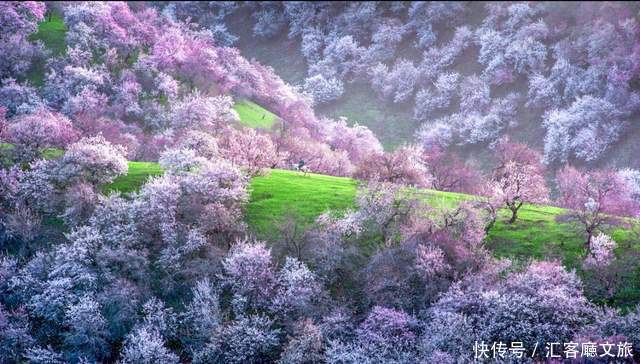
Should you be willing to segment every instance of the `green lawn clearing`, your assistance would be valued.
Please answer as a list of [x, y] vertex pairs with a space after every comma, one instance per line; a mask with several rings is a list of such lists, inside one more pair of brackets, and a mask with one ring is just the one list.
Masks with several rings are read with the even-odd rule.
[[[39, 23], [37, 32], [31, 35], [29, 39], [34, 42], [38, 40], [42, 41], [46, 49], [50, 51], [55, 56], [62, 55], [66, 50], [66, 46], [65, 39], [67, 31], [67, 28], [61, 15], [55, 12], [46, 15], [44, 20]], [[44, 81], [45, 66], [44, 61], [38, 61], [33, 63], [30, 69], [27, 73], [27, 79], [33, 84], [40, 87]]]
[[55, 55], [59, 55], [64, 53], [66, 49], [65, 39], [67, 30], [64, 20], [60, 14], [55, 12], [46, 15], [45, 19], [39, 23], [37, 32], [33, 34], [30, 38], [31, 41], [41, 40], [47, 49], [48, 49]]
[[274, 236], [275, 230], [275, 225], [288, 214], [293, 214], [301, 225], [311, 224], [322, 213], [329, 210], [338, 212], [353, 207], [358, 182], [350, 178], [336, 177], [310, 173], [305, 176], [299, 172], [284, 170], [272, 170], [266, 175], [253, 178], [251, 182], [251, 190], [250, 201], [246, 211], [246, 221], [258, 237], [267, 239]]
[[235, 103], [234, 109], [238, 112], [240, 119], [240, 123], [246, 127], [263, 129], [269, 131], [276, 122], [278, 118], [276, 115], [259, 105], [249, 100], [241, 100]]
[[105, 194], [113, 191], [118, 191], [125, 194], [138, 191], [143, 184], [151, 177], [161, 175], [163, 170], [158, 163], [150, 162], [128, 162], [128, 174], [117, 178], [111, 184], [105, 185], [102, 189]]

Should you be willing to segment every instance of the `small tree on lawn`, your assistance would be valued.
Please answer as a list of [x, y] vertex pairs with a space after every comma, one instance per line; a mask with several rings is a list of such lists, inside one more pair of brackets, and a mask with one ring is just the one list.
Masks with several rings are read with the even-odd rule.
[[544, 173], [545, 169], [541, 162], [541, 155], [523, 144], [517, 143], [512, 143], [505, 137], [499, 141], [497, 148], [498, 161], [498, 165], [494, 170], [492, 182], [493, 199], [502, 200], [504, 205], [510, 210], [512, 214], [509, 223], [515, 222], [517, 218], [517, 213], [524, 203], [543, 203], [547, 200], [548, 192], [544, 178]]

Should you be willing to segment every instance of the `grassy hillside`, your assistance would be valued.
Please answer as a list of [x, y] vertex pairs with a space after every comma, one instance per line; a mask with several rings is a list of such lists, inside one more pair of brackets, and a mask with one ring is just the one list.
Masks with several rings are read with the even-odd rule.
[[[296, 216], [299, 223], [305, 225], [311, 223], [322, 213], [329, 210], [338, 212], [353, 207], [358, 182], [352, 179], [315, 174], [302, 175], [296, 172], [284, 170], [271, 170], [267, 175], [256, 177], [251, 181], [251, 189], [250, 202], [246, 211], [246, 221], [259, 238], [268, 239], [276, 234], [276, 224], [289, 215]], [[498, 256], [521, 259], [536, 258], [560, 258], [568, 267], [578, 267], [582, 258], [584, 238], [577, 228], [571, 224], [556, 221], [557, 217], [563, 213], [563, 209], [551, 206], [526, 205], [521, 208], [518, 221], [514, 224], [507, 224], [509, 211], [502, 211], [495, 225], [487, 236], [486, 245]], [[138, 190], [149, 177], [162, 174], [162, 169], [156, 162], [130, 162], [128, 175], [119, 177], [111, 184], [102, 187], [103, 192], [119, 191], [126, 194]], [[478, 196], [431, 190], [420, 191], [432, 206], [453, 207], [462, 201], [477, 200]], [[621, 247], [618, 253], [623, 254], [628, 248], [640, 253], [640, 246], [636, 244], [630, 247], [630, 238], [628, 230], [618, 229], [611, 234]], [[49, 149], [44, 152], [47, 159], [59, 157], [63, 151], [56, 149]], [[9, 144], [0, 144], [0, 154], [7, 154], [13, 147]]]
[[[247, 222], [259, 237], [267, 238], [275, 233], [274, 222], [281, 220], [287, 213], [299, 216], [301, 224], [311, 223], [318, 215], [327, 210], [342, 211], [353, 206], [358, 182], [352, 179], [314, 174], [305, 176], [296, 172], [284, 170], [272, 170], [267, 175], [256, 177], [251, 181], [251, 200], [246, 212]], [[508, 211], [503, 211], [499, 219], [487, 237], [487, 245], [496, 255], [518, 258], [535, 258], [556, 257], [563, 260], [569, 266], [576, 267], [582, 253], [584, 239], [572, 224], [555, 221], [564, 209], [551, 206], [524, 205], [519, 214], [519, 220], [513, 224], [508, 224]], [[117, 190], [126, 193], [137, 190], [149, 176], [161, 174], [161, 169], [156, 163], [142, 162], [130, 162], [129, 175], [118, 178], [113, 184], [104, 187], [105, 192]], [[452, 207], [462, 201], [475, 200], [480, 197], [463, 194], [430, 190], [421, 190], [432, 206]], [[616, 230], [613, 235], [620, 245], [625, 245], [630, 238], [625, 230]]]
[[298, 222], [304, 225], [311, 223], [322, 213], [329, 210], [340, 211], [352, 207], [358, 182], [352, 179], [315, 174], [309, 174], [305, 176], [297, 172], [285, 170], [273, 170], [265, 176], [255, 177], [251, 182], [251, 192], [250, 203], [246, 211], [246, 221], [258, 237], [269, 238], [274, 232], [274, 224], [280, 221], [289, 214], [298, 217]]
[[234, 108], [239, 115], [241, 124], [247, 127], [253, 128], [257, 128], [266, 130], [270, 130], [277, 120], [277, 116], [268, 110], [253, 102], [248, 100], [241, 100], [235, 103]]
[[158, 163], [150, 162], [128, 162], [128, 174], [117, 178], [113, 183], [103, 186], [103, 192], [106, 193], [117, 191], [126, 194], [136, 191], [145, 183], [147, 179], [153, 176], [161, 175], [164, 172]]
[[[358, 183], [353, 179], [314, 174], [305, 176], [296, 172], [284, 170], [272, 170], [266, 175], [253, 178], [250, 185], [250, 202], [246, 209], [246, 222], [259, 239], [277, 238], [277, 224], [292, 215], [300, 225], [305, 226], [311, 223], [322, 213], [329, 210], [340, 212], [353, 207]], [[559, 259], [569, 268], [579, 269], [584, 253], [584, 238], [576, 227], [568, 223], [560, 223], [555, 220], [565, 210], [551, 206], [526, 205], [521, 208], [518, 221], [513, 224], [508, 224], [508, 211], [501, 212], [498, 220], [487, 236], [485, 243], [495, 256], [525, 261], [529, 259]], [[162, 173], [157, 163], [131, 162], [129, 175], [118, 178], [113, 184], [104, 187], [104, 191], [114, 191], [129, 192], [137, 190], [149, 176]], [[628, 284], [616, 296], [611, 304], [627, 305], [640, 301], [640, 266], [635, 262], [632, 269], [621, 273]], [[452, 207], [463, 201], [478, 200], [478, 196], [430, 190], [420, 191], [432, 206]], [[632, 243], [630, 233], [623, 229], [617, 229], [612, 235], [619, 245], [617, 252], [618, 256], [628, 257], [640, 253], [640, 244]]]
[[[245, 212], [246, 223], [259, 239], [272, 240], [278, 237], [278, 224], [292, 216], [301, 227], [311, 224], [322, 212], [329, 211], [340, 212], [353, 207], [359, 181], [348, 178], [311, 174], [305, 176], [297, 172], [277, 169], [269, 171], [266, 175], [253, 178], [250, 184], [250, 200]], [[584, 255], [584, 237], [574, 225], [557, 221], [557, 217], [563, 213], [565, 209], [549, 206], [526, 205], [521, 208], [517, 223], [508, 225], [509, 211], [502, 211], [498, 220], [487, 236], [484, 244], [498, 257], [506, 257], [518, 260], [539, 259], [559, 259], [568, 267], [579, 269]], [[129, 171], [127, 175], [119, 177], [112, 183], [101, 188], [103, 193], [118, 191], [126, 194], [139, 190], [148, 178], [163, 174], [162, 168], [155, 162], [129, 162]], [[419, 190], [432, 207], [453, 207], [463, 201], [478, 200], [479, 196], [431, 190]], [[640, 302], [640, 265], [635, 261], [630, 270], [622, 273], [628, 284], [615, 302]], [[617, 256], [631, 258], [640, 255], [640, 245], [633, 238], [628, 230], [618, 229], [611, 234], [618, 244]], [[62, 154], [62, 150], [50, 149], [45, 151], [45, 158], [56, 158]], [[9, 144], [0, 144], [0, 154], [6, 154], [14, 147]]]

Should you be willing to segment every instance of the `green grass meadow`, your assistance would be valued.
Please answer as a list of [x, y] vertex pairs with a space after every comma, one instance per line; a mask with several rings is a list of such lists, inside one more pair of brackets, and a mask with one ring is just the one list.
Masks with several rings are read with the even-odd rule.
[[[275, 223], [288, 214], [293, 214], [299, 217], [299, 224], [306, 225], [313, 222], [317, 216], [326, 211], [340, 212], [353, 207], [358, 184], [355, 179], [314, 174], [305, 175], [293, 171], [275, 169], [262, 176], [253, 177], [250, 186], [250, 202], [246, 209], [246, 220], [253, 232], [260, 238], [268, 239], [276, 236]], [[563, 209], [551, 206], [524, 205], [519, 212], [517, 221], [513, 224], [508, 223], [508, 211], [501, 211], [498, 221], [488, 234], [485, 244], [498, 256], [511, 257], [521, 259], [535, 258], [540, 259], [550, 257], [560, 259], [569, 267], [577, 267], [584, 250], [584, 238], [573, 224], [555, 221], [557, 217], [563, 213]], [[149, 177], [161, 174], [162, 170], [157, 163], [147, 162], [130, 162], [128, 175], [119, 177], [111, 184], [103, 187], [104, 192], [117, 191], [128, 193], [138, 190]], [[421, 191], [431, 206], [453, 207], [463, 201], [478, 200], [478, 196], [430, 190]], [[630, 238], [624, 229], [614, 231], [613, 236], [621, 246], [625, 246]]]
[[260, 238], [269, 239], [275, 235], [275, 225], [289, 214], [296, 216], [298, 223], [304, 226], [314, 222], [317, 217], [324, 212], [329, 210], [339, 212], [353, 207], [358, 182], [350, 178], [336, 177], [310, 173], [305, 176], [299, 172], [284, 170], [271, 170], [267, 175], [254, 177], [250, 184], [251, 191], [250, 202], [246, 210], [246, 220], [251, 229]]
[[246, 127], [267, 130], [271, 130], [272, 126], [277, 122], [278, 118], [276, 115], [259, 105], [249, 100], [241, 100], [235, 103], [234, 108], [239, 115], [241, 124]]
[[[291, 216], [302, 229], [313, 223], [318, 216], [327, 211], [339, 213], [354, 207], [359, 181], [350, 178], [330, 176], [310, 173], [306, 175], [294, 171], [274, 169], [252, 179], [249, 186], [250, 200], [245, 210], [245, 220], [250, 230], [260, 240], [277, 241], [279, 237], [278, 225]], [[485, 239], [485, 246], [497, 257], [504, 257], [523, 262], [533, 259], [550, 259], [562, 261], [565, 266], [579, 271], [585, 252], [585, 237], [578, 228], [570, 223], [558, 221], [558, 217], [564, 213], [564, 209], [552, 206], [524, 205], [518, 213], [518, 220], [512, 224], [507, 223], [510, 212], [505, 210], [500, 211], [498, 220]], [[127, 175], [118, 177], [115, 181], [101, 187], [103, 193], [119, 192], [126, 195], [139, 190], [148, 179], [162, 174], [163, 170], [158, 163], [130, 161]], [[482, 197], [464, 194], [423, 189], [414, 192], [420, 195], [434, 208], [452, 208], [465, 201], [478, 201]], [[620, 228], [610, 233], [618, 245], [616, 255], [633, 259], [640, 254], [640, 245], [628, 229]], [[624, 272], [626, 285], [622, 291], [622, 297], [616, 297], [612, 303], [617, 306], [617, 302], [640, 302], [640, 265], [635, 263], [631, 272]], [[47, 149], [43, 153], [46, 159], [59, 158], [64, 151], [57, 149]], [[14, 147], [9, 144], [0, 144], [0, 152], [6, 156]], [[377, 243], [372, 240], [366, 250], [373, 253], [377, 248]]]
[[[61, 15], [55, 12], [45, 15], [45, 20], [39, 23], [37, 32], [31, 35], [29, 39], [32, 41], [41, 41], [46, 49], [51, 52], [54, 56], [62, 55], [66, 50], [65, 38], [67, 32], [67, 28]], [[27, 79], [33, 84], [37, 86], [43, 85], [45, 70], [45, 65], [43, 60], [41, 60], [33, 63], [27, 74]]]
[[37, 32], [30, 37], [30, 40], [34, 41], [38, 40], [42, 41], [46, 48], [50, 50], [55, 55], [59, 55], [64, 53], [66, 49], [65, 39], [67, 28], [61, 15], [55, 12], [45, 15], [45, 20], [39, 23]]
[[102, 187], [102, 191], [107, 194], [116, 191], [125, 194], [138, 191], [143, 184], [151, 177], [161, 175], [163, 170], [158, 163], [150, 162], [128, 162], [128, 174], [117, 178], [112, 183]]

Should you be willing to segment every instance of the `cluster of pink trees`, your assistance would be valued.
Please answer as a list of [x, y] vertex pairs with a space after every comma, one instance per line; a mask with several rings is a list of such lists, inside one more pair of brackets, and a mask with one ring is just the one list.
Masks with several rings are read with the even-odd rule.
[[428, 148], [424, 148], [422, 158], [428, 169], [432, 178], [432, 185], [434, 189], [444, 191], [463, 192], [473, 194], [479, 194], [482, 184], [482, 177], [480, 171], [469, 164], [464, 162], [454, 152], [448, 152], [443, 148], [437, 146], [433, 146]]
[[[2, 77], [0, 105], [7, 109], [10, 120], [6, 139], [17, 146], [25, 161], [33, 160], [42, 147], [64, 147], [71, 132], [58, 122], [56, 133], [31, 140], [26, 135], [20, 136], [20, 127], [28, 128], [29, 118], [24, 121], [13, 116], [17, 114], [36, 115], [39, 123], [51, 121], [54, 117], [43, 118], [44, 108], [52, 109], [51, 115], [64, 114], [78, 136], [93, 136], [101, 134], [110, 142], [126, 146], [128, 156], [133, 159], [157, 159], [162, 150], [176, 143], [183, 129], [198, 129], [214, 136], [225, 145], [224, 156], [251, 169], [287, 165], [293, 161], [306, 160], [312, 170], [339, 175], [350, 175], [356, 169], [355, 164], [373, 150], [381, 150], [380, 144], [370, 131], [363, 126], [349, 127], [344, 121], [320, 120], [314, 115], [310, 100], [285, 83], [269, 68], [243, 58], [238, 50], [221, 46], [210, 32], [159, 13], [151, 7], [130, 8], [127, 4], [111, 3], [63, 4], [55, 9], [62, 13], [67, 28], [66, 51], [59, 55], [51, 55], [44, 68], [44, 86], [35, 89], [15, 72], [10, 75], [18, 80]], [[281, 125], [271, 133], [258, 135], [251, 131], [236, 133], [229, 125], [238, 123], [233, 106], [233, 97], [254, 99], [277, 114]], [[43, 18], [45, 6], [41, 3], [31, 2], [25, 4], [9, 3], [3, 5], [4, 32], [28, 35], [35, 31], [37, 22]], [[248, 140], [254, 136], [259, 141], [252, 146]], [[188, 8], [178, 7], [180, 14]]]
[[385, 152], [374, 150], [360, 161], [354, 176], [364, 180], [374, 180], [421, 187], [433, 188], [438, 190], [471, 193], [479, 193], [484, 183], [484, 179], [480, 171], [471, 164], [463, 162], [460, 157], [453, 152], [449, 152], [442, 148], [435, 146], [426, 148], [414, 144], [412, 145], [403, 145], [390, 152]]
[[[558, 106], [546, 126], [559, 125], [558, 135], [588, 143], [606, 124], [632, 111], [634, 97], [615, 87], [597, 97], [588, 95], [590, 82], [569, 83], [562, 72], [598, 78], [608, 66], [607, 78], [630, 84], [638, 72], [627, 51], [636, 31], [632, 23], [607, 30], [611, 19], [603, 15], [596, 33], [612, 43], [616, 55], [590, 54], [581, 71], [573, 68], [577, 57], [558, 48], [552, 75], [545, 74], [548, 33], [564, 40], [565, 30], [544, 27], [549, 14], [535, 4], [488, 5], [491, 14], [476, 32], [460, 26], [447, 43], [438, 42], [437, 24], [460, 24], [465, 8], [457, 3], [337, 4], [292, 2], [254, 5], [257, 35], [272, 36], [288, 27], [291, 37], [300, 35], [315, 77], [307, 85], [319, 102], [339, 95], [342, 83], [357, 79], [372, 70], [383, 95], [400, 104], [416, 96], [425, 102], [421, 117], [455, 106], [461, 108], [430, 136], [439, 143], [407, 144], [387, 153], [367, 127], [315, 117], [310, 101], [263, 66], [243, 58], [237, 49], [222, 46], [234, 41], [224, 26], [201, 27], [179, 19], [219, 22], [238, 6], [227, 3], [168, 4], [162, 13], [145, 4], [91, 3], [53, 5], [67, 24], [66, 51], [47, 59], [43, 86], [31, 86], [23, 77], [35, 58], [7, 48], [12, 69], [0, 61], [0, 137], [12, 156], [0, 173], [0, 362], [245, 363], [472, 362], [472, 341], [524, 341], [529, 348], [549, 342], [624, 340], [640, 346], [640, 312], [602, 311], [587, 299], [611, 300], [626, 266], [607, 227], [626, 223], [640, 211], [635, 172], [583, 171], [567, 166], [556, 174], [561, 206], [586, 234], [585, 277], [594, 286], [583, 291], [581, 280], [556, 262], [536, 261], [524, 265], [494, 258], [482, 243], [502, 208], [509, 210], [514, 224], [523, 205], [548, 202], [544, 157], [523, 144], [498, 138], [514, 117], [516, 97], [492, 98], [496, 85], [509, 85], [519, 77], [536, 76], [536, 99]], [[342, 212], [327, 211], [301, 232], [287, 230], [288, 236], [261, 243], [250, 236], [244, 217], [252, 174], [303, 159], [315, 171], [363, 178], [353, 209]], [[29, 53], [40, 48], [28, 40], [47, 7], [34, 2], [0, 4], [0, 48], [24, 44]], [[165, 174], [148, 179], [137, 192], [104, 194], [104, 185], [128, 172], [128, 159], [158, 159]], [[496, 165], [486, 178], [455, 154], [445, 152], [444, 143], [495, 142]], [[238, 126], [233, 98], [250, 98], [276, 113], [280, 119], [270, 132]], [[408, 186], [485, 194], [485, 199], [437, 209], [427, 203], [423, 192]], [[474, 41], [480, 43], [481, 76], [465, 76], [445, 72]], [[417, 47], [426, 51], [422, 62], [390, 62], [408, 33], [417, 37]], [[574, 144], [560, 154], [586, 159], [607, 149], [604, 142], [579, 155]], [[590, 21], [581, 21], [575, 35], [580, 47], [595, 51], [584, 31]], [[60, 158], [42, 159], [47, 148], [63, 149]], [[580, 97], [568, 111], [559, 109], [574, 96]], [[552, 95], [556, 86], [567, 95]], [[533, 359], [544, 360], [544, 350]]]
[[403, 146], [390, 153], [375, 153], [368, 156], [363, 162], [356, 176], [366, 180], [377, 180], [400, 184], [424, 187], [430, 187], [431, 183], [429, 174], [421, 160], [421, 153], [420, 148], [413, 146]]
[[0, 41], [0, 46], [3, 56], [0, 60], [0, 79], [13, 78], [24, 75], [29, 69], [34, 61], [44, 58], [44, 48], [41, 42], [32, 43], [28, 39], [30, 35], [36, 31], [38, 22], [44, 18], [46, 8], [43, 2], [35, 1], [26, 1], [18, 3], [6, 2], [0, 4], [0, 12], [2, 16], [0, 20], [0, 31], [3, 35]]
[[43, 108], [37, 110], [30, 114], [21, 115], [10, 120], [3, 129], [2, 137], [8, 142], [14, 144], [15, 148], [15, 155], [17, 159], [23, 162], [28, 163], [40, 157], [45, 148], [63, 148], [76, 139], [78, 134], [70, 120], [63, 115], [56, 112], [51, 112]]
[[[397, 3], [374, 2], [361, 4], [247, 4], [187, 6], [169, 4], [163, 9], [181, 19], [191, 19], [228, 39], [242, 35], [230, 35], [224, 25], [225, 18], [234, 13], [250, 12], [254, 21], [246, 27], [258, 40], [239, 42], [247, 48], [267, 37], [270, 42], [283, 34], [300, 42], [299, 54], [307, 63], [307, 79], [299, 81], [317, 103], [327, 103], [349, 97], [343, 93], [349, 83], [368, 84], [384, 101], [413, 107], [415, 119], [426, 124], [424, 129], [438, 127], [439, 141], [457, 144], [479, 144], [484, 147], [495, 142], [509, 129], [522, 122], [535, 123], [545, 132], [545, 160], [564, 163], [570, 157], [589, 162], [598, 160], [610, 149], [640, 110], [640, 99], [634, 86], [640, 74], [638, 59], [640, 32], [637, 9], [629, 3], [594, 3], [554, 5], [524, 3], [482, 4], [482, 10], [456, 3]], [[487, 100], [469, 113], [464, 78], [473, 78], [473, 89], [482, 92]], [[516, 110], [526, 113], [525, 120], [513, 118]], [[520, 92], [520, 97], [504, 96]]]

